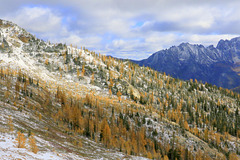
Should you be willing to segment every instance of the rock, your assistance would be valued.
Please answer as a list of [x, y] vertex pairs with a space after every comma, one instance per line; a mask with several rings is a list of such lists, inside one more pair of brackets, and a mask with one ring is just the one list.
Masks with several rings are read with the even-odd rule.
[[8, 53], [12, 53], [12, 47], [10, 47], [8, 43], [5, 39], [4, 37], [3, 40], [0, 46], [0, 52], [4, 53], [2, 52]]
[[26, 43], [30, 42], [29, 41], [30, 37], [27, 37], [23, 35], [21, 35], [17, 37], [23, 42]]

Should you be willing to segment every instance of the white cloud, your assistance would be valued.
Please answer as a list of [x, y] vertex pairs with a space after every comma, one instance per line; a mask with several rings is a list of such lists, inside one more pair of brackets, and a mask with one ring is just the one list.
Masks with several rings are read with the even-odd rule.
[[54, 32], [59, 30], [62, 27], [61, 22], [62, 17], [60, 16], [59, 16], [50, 9], [49, 8], [35, 7], [25, 7], [18, 10], [17, 11], [10, 14], [5, 17], [7, 19], [13, 21], [19, 25], [25, 28], [30, 31], [38, 33]]
[[199, 35], [196, 34], [192, 35], [187, 35], [186, 39], [188, 39], [190, 43], [197, 44], [202, 44], [206, 46], [213, 45], [215, 45], [216, 46], [219, 40], [222, 39], [230, 39], [238, 36], [240, 35], [231, 35], [227, 34], [219, 35]]
[[36, 33], [38, 37], [47, 40], [49, 40], [54, 43], [65, 43], [69, 45], [71, 44], [78, 47], [83, 46], [96, 49], [98, 47], [102, 47], [100, 46], [102, 38], [98, 36], [93, 35], [83, 36], [80, 35], [78, 30], [71, 30], [71, 27], [68, 27], [68, 24], [62, 22], [64, 18], [68, 18], [69, 17], [65, 17], [56, 11], [50, 8], [42, 7], [23, 7], [16, 11], [16, 12], [9, 14], [3, 18], [9, 20], [10, 20], [32, 33]]
[[137, 58], [146, 58], [149, 54], [165, 48], [185, 42], [196, 43], [206, 45], [215, 44], [221, 39], [228, 39], [240, 35], [240, 9], [239, 11], [240, 1], [212, 0], [192, 1], [194, 0], [130, 0], [100, 0], [94, 0], [90, 1], [80, 0], [54, 0], [48, 1], [34, 0], [36, 1], [24, 0], [20, 1], [8, 0], [3, 3], [0, 7], [0, 13], [6, 18], [16, 23], [25, 28], [29, 31], [35, 33], [42, 38], [55, 42], [61, 42], [80, 46], [81, 45], [88, 47], [96, 51], [99, 51], [119, 57], [123, 57], [128, 58], [132, 57]]
[[70, 33], [68, 36], [64, 37], [60, 40], [59, 39], [55, 39], [52, 41], [56, 43], [59, 42], [63, 43], [72, 44], [74, 46], [80, 47], [83, 46], [89, 48], [93, 48], [100, 47], [99, 44], [100, 44], [102, 39], [100, 38], [102, 37], [96, 37], [98, 36], [92, 37], [86, 37], [82, 38], [73, 33]]

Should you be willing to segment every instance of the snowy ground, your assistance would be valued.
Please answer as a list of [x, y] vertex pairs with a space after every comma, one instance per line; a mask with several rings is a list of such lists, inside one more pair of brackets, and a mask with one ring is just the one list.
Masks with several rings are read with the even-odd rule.
[[[52, 151], [40, 151], [36, 154], [30, 151], [28, 145], [26, 145], [26, 148], [17, 148], [15, 138], [17, 137], [12, 134], [6, 133], [0, 133], [0, 159], [3, 160], [50, 160], [79, 160], [92, 159], [90, 158], [84, 158], [72, 153], [60, 153], [54, 150]], [[126, 156], [124, 154], [120, 153], [110, 153], [106, 152], [110, 157], [111, 155], [114, 157], [121, 157], [122, 160], [124, 159], [143, 160], [147, 160], [147, 158], [140, 157]], [[97, 159], [107, 159], [105, 158], [100, 158], [100, 157]]]
[[35, 154], [28, 149], [26, 148], [16, 148], [15, 138], [17, 138], [13, 135], [4, 133], [5, 134], [0, 134], [0, 154], [1, 160], [14, 160], [19, 159], [28, 160], [32, 159], [50, 160], [56, 160], [75, 159], [84, 159], [76, 155], [69, 153], [59, 153], [52, 151], [54, 152], [45, 151], [47, 152], [40, 151], [36, 154]]

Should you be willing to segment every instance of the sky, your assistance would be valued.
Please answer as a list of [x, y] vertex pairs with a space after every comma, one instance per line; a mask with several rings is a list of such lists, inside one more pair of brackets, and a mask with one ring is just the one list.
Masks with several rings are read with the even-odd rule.
[[147, 58], [153, 53], [187, 41], [192, 44], [201, 44], [205, 46], [212, 45], [216, 46], [219, 39], [229, 39], [240, 36], [240, 0], [0, 0], [0, 19], [8, 20], [14, 22], [39, 38], [54, 43], [64, 43], [79, 47], [83, 46], [97, 53], [109, 55], [120, 58], [125, 58], [138, 60]]

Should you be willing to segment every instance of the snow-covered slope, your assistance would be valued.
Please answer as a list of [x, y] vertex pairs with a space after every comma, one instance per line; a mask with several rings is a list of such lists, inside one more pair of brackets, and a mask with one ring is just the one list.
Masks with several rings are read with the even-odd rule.
[[[36, 38], [22, 28], [8, 21], [0, 20], [0, 67], [5, 69], [7, 68], [15, 72], [19, 72], [33, 78], [41, 87], [45, 87], [52, 93], [56, 92], [58, 88], [71, 92], [72, 95], [85, 95], [93, 91], [97, 94], [104, 95], [108, 93], [107, 89], [104, 90], [97, 86], [91, 84], [91, 78], [88, 72], [88, 67], [86, 71], [85, 75], [80, 80], [75, 70], [79, 69], [80, 74], [82, 68], [78, 68], [73, 60], [80, 55], [81, 59], [78, 63], [84, 63], [86, 66], [91, 64], [92, 68], [96, 68], [97, 65], [105, 67], [106, 66], [101, 60], [97, 60], [89, 51], [61, 44], [50, 44]], [[1, 112], [0, 117], [0, 129], [2, 133], [0, 133], [0, 159], [66, 159], [120, 159], [130, 158], [124, 154], [113, 150], [106, 149], [93, 141], [83, 137], [77, 138], [76, 141], [81, 141], [82, 145], [81, 149], [75, 151], [68, 139], [68, 135], [62, 133], [62, 129], [55, 128], [56, 126], [42, 113], [44, 121], [40, 122], [34, 113], [30, 112], [29, 109], [19, 112], [19, 108], [13, 105], [7, 105], [6, 109], [4, 102], [0, 108]], [[17, 130], [24, 131], [26, 137], [29, 130], [36, 133], [36, 137], [37, 145], [40, 150], [36, 155], [29, 150], [29, 145], [25, 148], [16, 148], [16, 134]], [[55, 127], [47, 134], [56, 134], [54, 141], [50, 140], [40, 133], [50, 127]], [[13, 120], [13, 124], [17, 129], [10, 133], [6, 127], [10, 115]], [[73, 71], [68, 71], [68, 66], [75, 67], [74, 74]], [[132, 159], [147, 159], [145, 158], [131, 156]], [[42, 105], [32, 99], [31, 101], [38, 106]], [[61, 141], [57, 142], [58, 137], [62, 139]], [[10, 83], [15, 83], [15, 79]], [[69, 54], [71, 58], [69, 61]]]
[[[44, 81], [48, 84], [65, 86], [67, 84], [73, 85], [78, 76], [66, 73], [66, 69], [69, 65], [75, 67], [76, 67], [73, 61], [70, 61], [67, 66], [64, 58], [65, 54], [70, 53], [72, 57], [70, 58], [76, 58], [81, 52], [81, 56], [86, 64], [93, 63], [93, 57], [90, 53], [83, 50], [61, 44], [53, 44], [47, 43], [41, 40], [36, 38], [27, 32], [23, 29], [9, 21], [5, 21], [1, 20], [0, 24], [0, 51], [1, 55], [0, 58], [1, 66], [9, 66], [13, 69], [20, 69], [24, 72], [31, 76]], [[90, 80], [86, 77], [84, 83], [84, 87], [91, 89], [98, 90], [100, 89], [89, 84]], [[95, 62], [96, 66], [99, 63], [104, 66], [104, 64], [100, 61]], [[62, 73], [56, 70], [60, 68], [63, 70]], [[47, 66], [46, 61], [52, 66], [49, 67]], [[52, 71], [57, 71], [53, 73], [49, 73]], [[61, 75], [61, 80], [59, 79]]]
[[[81, 159], [83, 160], [85, 158], [82, 158], [74, 154], [70, 153], [61, 153], [50, 151], [42, 151], [37, 154], [34, 153], [28, 149], [24, 148], [17, 148], [16, 145], [16, 140], [15, 142], [16, 137], [14, 135], [3, 133], [5, 134], [0, 134], [0, 155], [2, 160], [6, 160], [23, 159], [29, 159], [27, 160], [34, 159], [38, 159], [51, 160], [55, 159], [56, 160], [75, 159]], [[41, 143], [42, 140], [38, 138], [37, 140]], [[43, 141], [42, 143], [44, 143]]]

